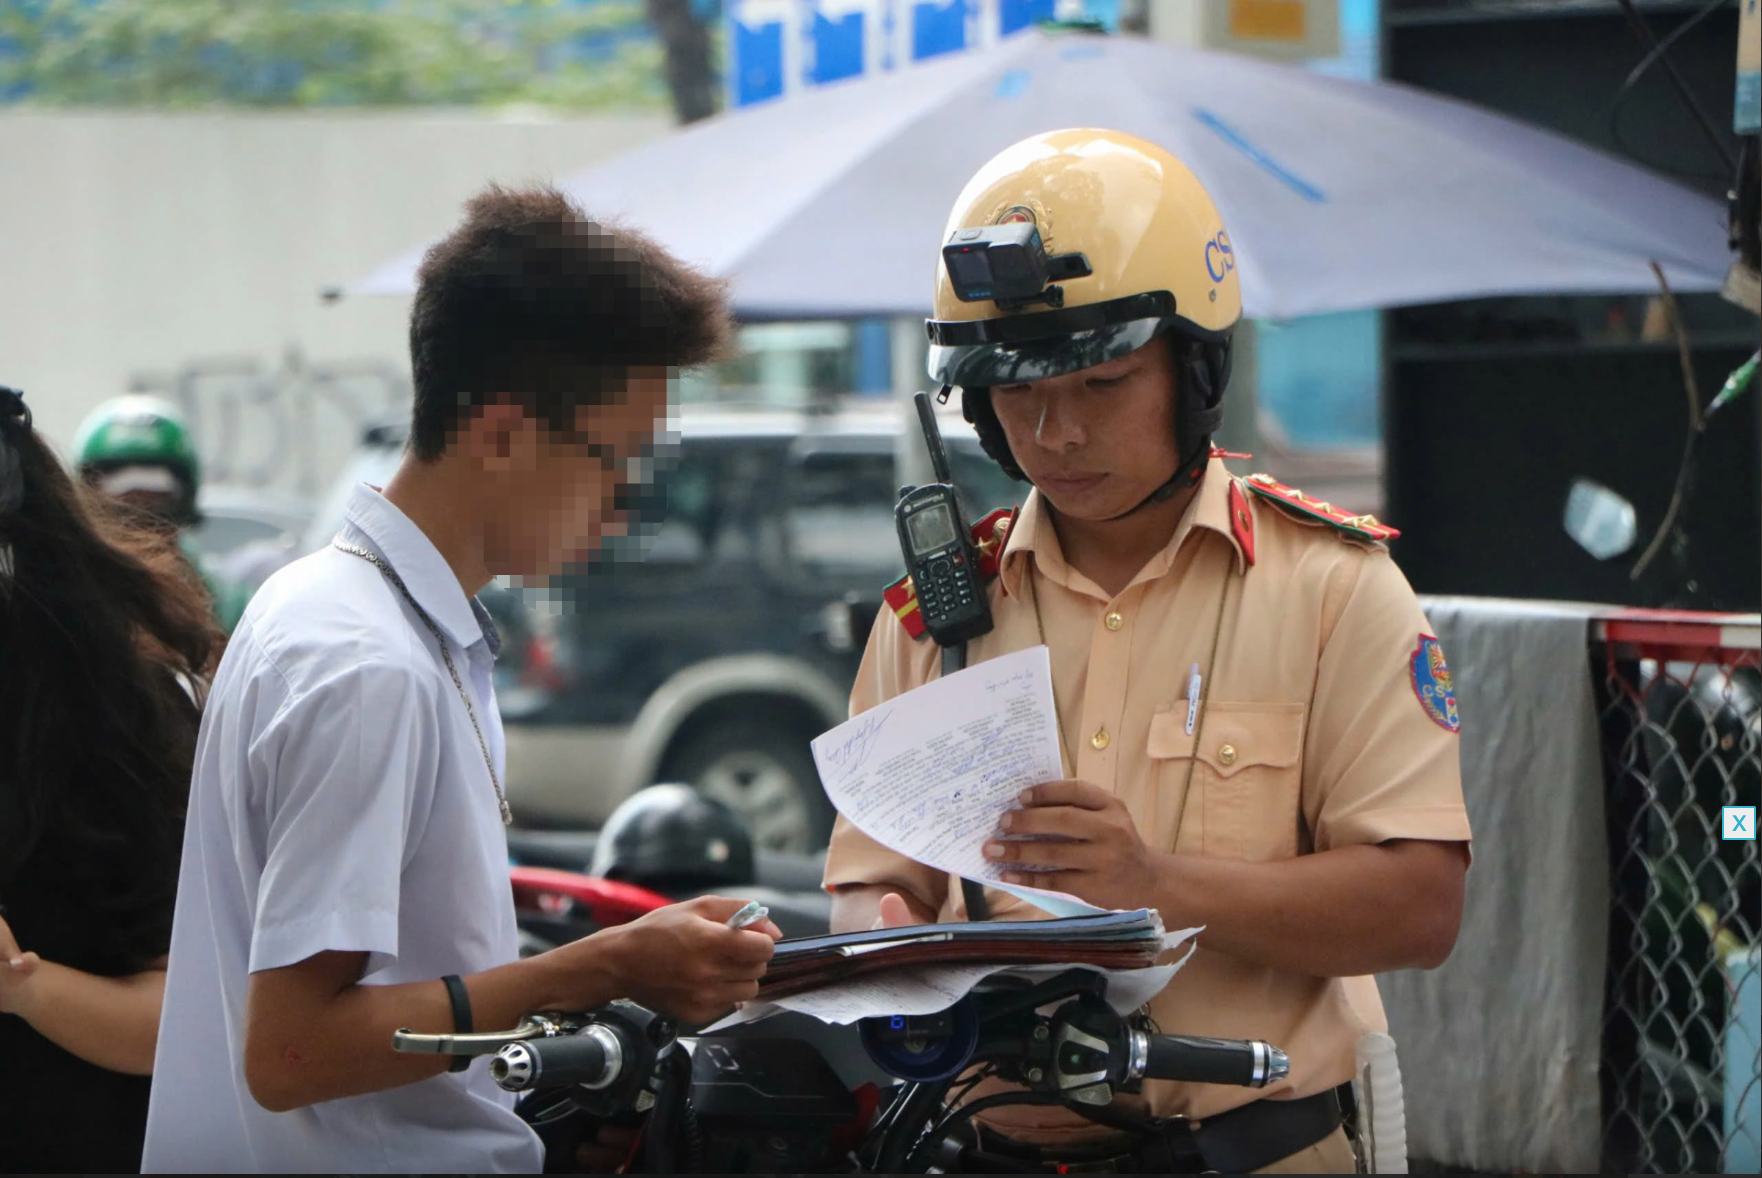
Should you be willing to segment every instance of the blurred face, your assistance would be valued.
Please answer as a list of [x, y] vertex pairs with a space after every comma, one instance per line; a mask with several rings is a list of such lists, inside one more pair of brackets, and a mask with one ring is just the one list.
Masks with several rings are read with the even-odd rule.
[[160, 521], [170, 526], [177, 517], [181, 503], [181, 497], [175, 494], [151, 491], [128, 491], [114, 497], [145, 516]]
[[86, 483], [102, 495], [125, 505], [135, 513], [134, 522], [140, 526], [179, 527], [189, 490], [171, 468], [152, 464], [138, 464], [125, 466], [102, 472], [90, 472], [85, 475]]
[[670, 404], [670, 381], [664, 367], [634, 371], [620, 399], [577, 409], [573, 432], [554, 431], [516, 405], [489, 405], [471, 426], [472, 451], [481, 463], [493, 502], [484, 558], [492, 574], [542, 578], [560, 573], [567, 563], [590, 556], [604, 538], [624, 534], [624, 522], [615, 500], [631, 479], [636, 459], [648, 456], [657, 431], [665, 428]]
[[1027, 383], [992, 386], [991, 400], [1018, 466], [1061, 515], [1075, 520], [1098, 521], [1110, 519], [1135, 507], [1175, 473], [1179, 458], [1172, 422], [1176, 379], [1168, 341], [1158, 338], [1122, 358], [1062, 376]]

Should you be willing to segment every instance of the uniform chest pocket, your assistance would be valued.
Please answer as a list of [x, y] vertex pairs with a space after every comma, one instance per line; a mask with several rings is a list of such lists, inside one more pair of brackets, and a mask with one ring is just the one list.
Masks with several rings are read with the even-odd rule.
[[[1198, 732], [1190, 735], [1185, 728], [1187, 707], [1184, 701], [1151, 717], [1146, 754], [1157, 763], [1159, 776], [1155, 836], [1159, 848], [1245, 861], [1269, 861], [1294, 857], [1298, 851], [1301, 822], [1300, 790], [1306, 705], [1299, 703], [1254, 703], [1208, 702]], [[1192, 796], [1184, 805], [1183, 790], [1190, 776]]]

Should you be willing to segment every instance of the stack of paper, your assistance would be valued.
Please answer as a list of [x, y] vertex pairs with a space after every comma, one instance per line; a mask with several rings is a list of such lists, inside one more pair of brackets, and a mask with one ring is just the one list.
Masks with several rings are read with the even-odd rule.
[[923, 925], [781, 941], [760, 987], [760, 999], [767, 1001], [907, 966], [946, 965], [985, 966], [1084, 965], [1106, 970], [1140, 969], [1155, 965], [1165, 948], [1164, 929], [1155, 912], [1143, 910], [1050, 920]]
[[986, 661], [894, 697], [813, 740], [811, 747], [828, 797], [843, 816], [881, 844], [926, 865], [1009, 892], [1056, 917], [1091, 915], [1104, 911], [1057, 890], [1003, 883], [1001, 864], [984, 858], [982, 844], [996, 833], [1002, 813], [1017, 806], [1022, 789], [1062, 778], [1048, 650], [1042, 645]]
[[1193, 938], [1196, 928], [1165, 935], [1159, 915], [1152, 910], [1108, 911], [1057, 890], [1003, 883], [1000, 865], [983, 857], [982, 846], [1025, 788], [1062, 777], [1047, 648], [1038, 646], [975, 665], [886, 701], [813, 741], [813, 752], [829, 797], [846, 818], [883, 845], [928, 866], [1014, 894], [1056, 919], [922, 925], [785, 941], [778, 945], [756, 1000], [712, 1029], [749, 1022], [787, 1009], [839, 1024], [876, 1014], [916, 1014], [946, 1009], [988, 976], [1008, 969], [1036, 977], [1076, 965], [1096, 969], [1108, 977], [1108, 1000], [1124, 1013], [1163, 990], [1185, 959], [1158, 967], [1159, 957]]
[[[921, 1015], [948, 1009], [988, 977], [1004, 972], [1031, 982], [1047, 979], [1070, 967], [1065, 963], [1042, 965], [1016, 965], [930, 964], [880, 972], [789, 994], [769, 996], [743, 1004], [741, 1008], [703, 1033], [712, 1033], [786, 1012], [803, 1014], [829, 1024], [846, 1025], [870, 1016]], [[1192, 952], [1191, 938], [1200, 930], [1188, 929], [1166, 934], [1161, 941], [1164, 954], [1186, 945], [1187, 953], [1172, 963], [1153, 967], [1097, 971], [1107, 980], [1106, 1001], [1123, 1016], [1137, 1009], [1164, 990]], [[909, 930], [895, 929], [896, 936]]]

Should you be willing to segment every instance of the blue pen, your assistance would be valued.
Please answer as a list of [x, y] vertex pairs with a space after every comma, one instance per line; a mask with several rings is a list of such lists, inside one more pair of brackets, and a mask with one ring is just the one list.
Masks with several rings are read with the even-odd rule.
[[1198, 665], [1195, 663], [1191, 666], [1188, 684], [1188, 706], [1185, 729], [1186, 734], [1190, 735], [1194, 732], [1200, 698], [1201, 678]]

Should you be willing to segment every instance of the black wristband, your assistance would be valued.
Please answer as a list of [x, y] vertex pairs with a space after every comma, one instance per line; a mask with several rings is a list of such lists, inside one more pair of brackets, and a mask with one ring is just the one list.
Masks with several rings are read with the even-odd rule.
[[[474, 1029], [468, 991], [459, 975], [446, 975], [441, 979], [447, 990], [451, 1004], [455, 1034], [471, 1034]], [[461, 1055], [455, 1057], [449, 1068], [449, 1072], [458, 1072], [466, 1070], [472, 1062], [472, 1057]]]

